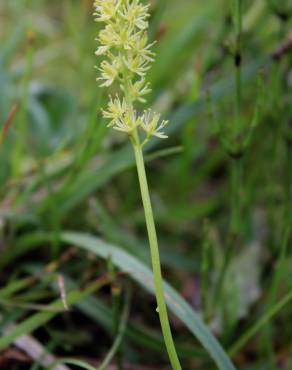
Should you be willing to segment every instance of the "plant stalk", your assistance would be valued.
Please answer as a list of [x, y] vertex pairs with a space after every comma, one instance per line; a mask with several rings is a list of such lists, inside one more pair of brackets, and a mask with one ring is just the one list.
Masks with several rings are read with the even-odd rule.
[[[165, 300], [161, 267], [158, 243], [156, 230], [150, 196], [147, 178], [143, 153], [143, 145], [141, 144], [138, 132], [136, 128], [134, 128], [130, 136], [134, 151], [135, 159], [144, 211], [146, 224], [148, 235], [150, 250], [152, 267], [154, 279], [154, 283], [157, 305], [157, 311], [159, 316], [163, 337], [171, 365], [174, 370], [182, 370], [176, 351], [171, 331], [166, 305]], [[132, 98], [130, 92], [129, 80], [126, 73], [124, 73], [123, 80], [125, 98], [129, 109], [133, 117], [135, 115]]]
[[242, 0], [236, 0], [235, 7], [235, 26], [236, 40], [234, 60], [235, 68], [235, 83], [236, 87], [235, 102], [235, 108], [236, 118], [234, 128], [234, 139], [236, 139], [239, 134], [241, 130], [241, 113], [242, 91], [242, 75], [241, 71], [242, 57], [242, 48], [241, 44], [242, 32]]
[[231, 207], [232, 211], [231, 218], [231, 235], [237, 235], [240, 229], [241, 217], [241, 196], [242, 174], [242, 158], [232, 158], [231, 169], [231, 203], [232, 201]]
[[158, 244], [156, 231], [152, 208], [149, 192], [144, 160], [143, 153], [137, 132], [135, 136], [134, 150], [137, 169], [139, 181], [147, 228], [150, 247], [152, 266], [154, 277], [154, 282], [157, 304], [157, 308], [161, 325], [163, 335], [165, 343], [171, 364], [174, 370], [181, 370], [181, 366], [177, 355], [172, 335], [169, 320], [165, 301], [163, 284], [160, 260]]
[[26, 66], [23, 78], [23, 86], [22, 99], [20, 107], [19, 118], [19, 133], [16, 139], [12, 155], [12, 174], [16, 177], [20, 175], [21, 169], [21, 159], [23, 154], [25, 138], [27, 134], [28, 126], [28, 119], [27, 115], [29, 99], [29, 86], [33, 70], [33, 66], [34, 46], [33, 48], [34, 39], [33, 32], [30, 30], [27, 35], [26, 65]]
[[286, 175], [285, 180], [284, 190], [285, 194], [284, 216], [284, 225], [290, 226], [291, 224], [292, 219], [291, 215], [291, 211], [292, 191], [291, 192], [292, 184], [292, 173], [291, 169], [292, 157], [292, 144], [291, 140], [287, 139], [286, 148], [285, 170]]
[[229, 239], [227, 242], [227, 250], [224, 257], [222, 269], [219, 274], [214, 296], [215, 302], [222, 299], [223, 289], [227, 271], [235, 251], [234, 246], [238, 239], [241, 227], [241, 210], [242, 206], [241, 197], [242, 175], [242, 163], [243, 161], [240, 142], [240, 136], [242, 129], [242, 120], [241, 116], [242, 100], [242, 73], [241, 69], [242, 59], [242, 44], [241, 40], [242, 36], [242, 0], [235, 0], [234, 7], [234, 28], [236, 39], [234, 54], [234, 63], [235, 73], [234, 77], [235, 91], [234, 109], [235, 113], [234, 123], [231, 132], [231, 137], [232, 149], [228, 152], [230, 159], [230, 183], [231, 199], [230, 206], [231, 210], [230, 219], [230, 232]]
[[[242, 59], [242, 44], [241, 40], [242, 36], [242, 0], [236, 0], [235, 3], [234, 18], [236, 41], [234, 58], [235, 76], [235, 120], [233, 128], [233, 141], [234, 151], [238, 154], [238, 150], [239, 137], [242, 130], [242, 120], [241, 116], [242, 98], [242, 73], [241, 69]], [[232, 211], [231, 218], [231, 232], [234, 236], [238, 234], [240, 226], [241, 204], [241, 194], [242, 172], [242, 156], [240, 152], [239, 155], [232, 156], [231, 161], [231, 207]]]

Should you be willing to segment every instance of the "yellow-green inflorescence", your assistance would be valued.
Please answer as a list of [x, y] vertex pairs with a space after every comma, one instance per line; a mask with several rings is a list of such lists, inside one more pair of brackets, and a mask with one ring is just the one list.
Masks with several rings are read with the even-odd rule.
[[145, 96], [151, 92], [149, 84], [146, 80], [146, 74], [154, 60], [155, 54], [150, 50], [154, 43], [149, 43], [147, 34], [149, 13], [148, 14], [149, 5], [141, 4], [139, 0], [95, 0], [94, 5], [95, 10], [94, 14], [96, 22], [101, 22], [106, 25], [99, 33], [97, 40], [99, 44], [96, 55], [105, 57], [98, 68], [100, 86], [109, 87], [116, 81], [121, 89], [121, 94], [114, 97], [109, 97], [107, 110], [103, 110], [103, 116], [110, 120], [109, 127], [127, 134], [133, 138], [138, 129], [142, 130], [145, 134], [145, 139], [142, 145], [146, 143], [152, 136], [163, 138], [167, 137], [162, 131], [168, 121], [160, 120], [160, 114], [149, 109], [140, 114], [134, 109], [134, 103], [139, 102], [146, 103]]

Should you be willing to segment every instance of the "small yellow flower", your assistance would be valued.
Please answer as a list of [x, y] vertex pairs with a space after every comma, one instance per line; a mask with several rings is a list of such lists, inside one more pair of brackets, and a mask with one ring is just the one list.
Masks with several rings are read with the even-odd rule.
[[120, 99], [117, 95], [114, 100], [110, 97], [108, 104], [107, 110], [103, 110], [103, 117], [111, 120], [108, 126], [116, 130], [129, 134], [140, 124], [140, 118], [137, 118], [137, 115], [135, 111], [131, 112], [128, 108], [127, 104], [124, 97], [122, 101]]
[[125, 3], [120, 11], [120, 14], [123, 19], [128, 22], [131, 27], [136, 27], [141, 30], [144, 30], [148, 28], [148, 24], [147, 19], [149, 16], [148, 12], [149, 6], [149, 5], [144, 6], [139, 3], [139, 0], [136, 0], [132, 1], [132, 4], [129, 0], [125, 2]]
[[99, 86], [103, 87], [104, 86], [109, 87], [117, 78], [120, 72], [120, 64], [118, 59], [113, 59], [112, 64], [107, 61], [106, 60], [102, 62], [100, 67], [99, 69], [101, 72], [101, 76], [96, 80], [105, 81]]
[[95, 20], [100, 22], [104, 22], [108, 21], [115, 16], [117, 9], [118, 11], [120, 1], [112, 0], [97, 0], [94, 2], [94, 6], [96, 11], [93, 16], [96, 16]]
[[130, 93], [134, 100], [137, 100], [145, 104], [146, 100], [144, 97], [146, 95], [151, 92], [150, 85], [150, 83], [146, 82], [144, 78], [141, 79], [134, 83], [130, 86]]
[[123, 101], [121, 102], [118, 96], [113, 100], [111, 96], [110, 99], [108, 103], [108, 109], [107, 111], [103, 110], [103, 117], [108, 119], [112, 119], [108, 126], [112, 126], [116, 123], [115, 122], [123, 118], [127, 110], [127, 105], [125, 99], [121, 100]]
[[168, 120], [164, 120], [159, 123], [160, 118], [160, 114], [152, 111], [150, 110], [146, 110], [140, 119], [142, 129], [146, 132], [147, 136], [148, 137], [155, 136], [159, 138], [164, 139], [168, 137], [168, 136], [164, 134], [161, 130], [168, 124]]

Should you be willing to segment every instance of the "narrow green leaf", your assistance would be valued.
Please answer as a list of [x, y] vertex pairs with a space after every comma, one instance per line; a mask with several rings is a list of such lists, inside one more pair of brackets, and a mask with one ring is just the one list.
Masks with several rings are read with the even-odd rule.
[[[64, 242], [76, 245], [105, 259], [111, 256], [113, 263], [122, 271], [128, 274], [148, 291], [154, 295], [154, 289], [152, 273], [149, 267], [142, 263], [133, 256], [113, 245], [106, 243], [100, 239], [86, 234], [70, 232], [65, 232], [61, 237]], [[186, 326], [197, 338], [208, 352], [218, 366], [220, 370], [236, 370], [227, 355], [216, 339], [211, 333], [208, 328], [190, 306], [169, 284], [165, 283], [165, 294], [166, 302], [169, 308]]]
[[49, 370], [53, 370], [56, 365], [59, 364], [65, 364], [77, 366], [80, 368], [87, 370], [96, 370], [96, 368], [83, 361], [71, 358], [63, 358], [65, 359], [61, 359], [54, 363], [53, 366], [50, 367]]
[[[48, 306], [49, 311], [45, 311], [39, 312], [31, 316], [16, 326], [10, 331], [5, 335], [0, 338], [0, 351], [4, 349], [12, 343], [17, 338], [28, 333], [32, 332], [52, 319], [64, 309], [62, 300], [59, 299], [49, 305]], [[104, 278], [91, 284], [86, 290], [82, 291], [73, 291], [68, 293], [66, 299], [69, 306], [74, 304], [94, 291], [97, 290], [103, 286], [108, 283], [109, 279]]]
[[286, 305], [292, 300], [292, 290], [290, 290], [282, 299], [271, 307], [253, 326], [247, 330], [231, 348], [229, 351], [230, 355], [233, 356], [238, 353], [239, 350], [244, 347], [245, 344], [263, 327]]

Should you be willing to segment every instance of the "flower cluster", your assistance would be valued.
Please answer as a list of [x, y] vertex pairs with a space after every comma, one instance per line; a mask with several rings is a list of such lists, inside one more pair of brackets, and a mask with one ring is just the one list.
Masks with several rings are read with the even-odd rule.
[[149, 43], [147, 34], [149, 13], [148, 14], [149, 5], [142, 5], [139, 0], [95, 0], [94, 5], [95, 10], [94, 14], [96, 22], [101, 22], [106, 25], [99, 33], [97, 40], [100, 43], [95, 54], [104, 58], [98, 68], [100, 75], [97, 79], [101, 84], [100, 86], [108, 87], [117, 81], [124, 96], [121, 100], [118, 95], [114, 99], [110, 97], [107, 110], [103, 112], [104, 117], [110, 119], [109, 125], [117, 130], [130, 134], [138, 127], [146, 133], [147, 141], [152, 135], [162, 138], [166, 137], [161, 131], [167, 122], [163, 120], [160, 124], [160, 115], [149, 110], [139, 116], [133, 107], [133, 103], [137, 101], [145, 103], [145, 97], [151, 90], [149, 84], [145, 79], [146, 73], [149, 69], [155, 55], [151, 50], [153, 43]]

